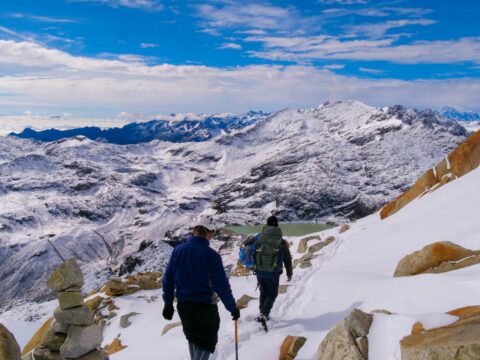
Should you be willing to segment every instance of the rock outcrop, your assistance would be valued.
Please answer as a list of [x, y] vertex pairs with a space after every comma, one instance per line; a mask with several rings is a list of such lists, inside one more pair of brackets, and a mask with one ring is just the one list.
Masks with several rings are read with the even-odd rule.
[[108, 296], [112, 296], [114, 297], [128, 295], [135, 293], [142, 290], [151, 290], [160, 289], [162, 286], [162, 272], [148, 272], [146, 273], [137, 273], [132, 275], [128, 275], [123, 279], [119, 277], [111, 277], [100, 290]]
[[382, 220], [393, 214], [401, 209], [413, 200], [427, 193], [435, 190], [447, 183], [466, 174], [480, 165], [480, 131], [477, 131], [466, 140], [435, 167], [429, 170], [418, 179], [413, 186], [394, 200], [383, 207], [379, 213]]
[[301, 239], [298, 245], [297, 252], [300, 253], [304, 253], [307, 251], [308, 247], [308, 242], [312, 240], [317, 240], [321, 241], [321, 240], [320, 236], [316, 235], [312, 235], [314, 236], [308, 236], [304, 238]]
[[13, 335], [9, 332], [7, 328], [0, 323], [0, 360], [21, 360], [20, 348]]
[[84, 282], [80, 268], [74, 259], [68, 259], [59, 266], [51, 275], [47, 283], [48, 288], [56, 291], [60, 306], [54, 312], [53, 319], [49, 319], [37, 332], [24, 349], [25, 358], [32, 357], [32, 352], [35, 360], [57, 360], [70, 359], [93, 360], [103, 360], [108, 359], [101, 347], [103, 337], [101, 329], [94, 322], [94, 316], [91, 309], [84, 304], [81, 289]]
[[368, 341], [367, 337], [373, 320], [373, 315], [366, 313], [354, 308], [347, 317], [334, 327], [327, 335], [320, 345], [317, 354], [317, 360], [368, 360]]
[[426, 246], [420, 250], [408, 255], [401, 259], [394, 273], [395, 277], [416, 275], [423, 273], [436, 273], [445, 272], [461, 268], [480, 263], [480, 251], [472, 251], [450, 242], [437, 242]]
[[307, 340], [305, 337], [301, 337], [288, 335], [284, 340], [281, 346], [279, 360], [294, 360], [297, 355], [299, 351], [303, 346]]
[[447, 360], [461, 360], [480, 359], [480, 307], [469, 307], [451, 311], [449, 314], [460, 316], [459, 320], [450, 325], [425, 331], [417, 332], [405, 337], [400, 341], [401, 351], [401, 360], [408, 360], [426, 359]]

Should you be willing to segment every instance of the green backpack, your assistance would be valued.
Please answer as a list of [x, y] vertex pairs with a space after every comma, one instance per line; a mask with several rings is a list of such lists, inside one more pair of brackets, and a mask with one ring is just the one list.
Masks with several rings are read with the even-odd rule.
[[279, 227], [269, 226], [265, 226], [262, 230], [259, 241], [255, 245], [256, 250], [255, 253], [255, 265], [257, 271], [268, 272], [274, 272], [279, 266], [278, 262], [282, 241], [282, 232]]

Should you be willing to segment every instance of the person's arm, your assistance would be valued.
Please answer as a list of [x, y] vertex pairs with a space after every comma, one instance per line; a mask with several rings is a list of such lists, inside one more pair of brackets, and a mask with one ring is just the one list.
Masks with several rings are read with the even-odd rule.
[[228, 279], [226, 275], [221, 257], [218, 253], [212, 251], [211, 277], [213, 289], [219, 296], [225, 307], [231, 314], [237, 311], [236, 303], [232, 293], [231, 287]]
[[174, 299], [175, 281], [175, 266], [174, 266], [176, 255], [176, 251], [174, 250], [170, 258], [166, 269], [164, 274], [162, 284], [163, 282], [163, 298], [165, 305], [169, 305], [173, 304]]
[[290, 281], [293, 275], [292, 257], [290, 252], [288, 243], [284, 240], [283, 241], [283, 249], [284, 253], [283, 262], [285, 267], [288, 280]]

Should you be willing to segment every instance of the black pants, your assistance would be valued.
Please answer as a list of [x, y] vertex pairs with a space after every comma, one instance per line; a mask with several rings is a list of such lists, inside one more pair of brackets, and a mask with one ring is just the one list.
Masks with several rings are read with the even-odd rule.
[[218, 332], [220, 324], [220, 319], [217, 305], [198, 302], [178, 302], [177, 308], [182, 324], [184, 333], [188, 341], [199, 347], [208, 350], [210, 353], [214, 353], [216, 345], [218, 341]]
[[279, 275], [272, 275], [271, 279], [257, 276], [260, 292], [260, 302], [259, 307], [260, 309], [260, 313], [267, 317], [269, 317], [270, 312], [278, 295], [279, 281]]

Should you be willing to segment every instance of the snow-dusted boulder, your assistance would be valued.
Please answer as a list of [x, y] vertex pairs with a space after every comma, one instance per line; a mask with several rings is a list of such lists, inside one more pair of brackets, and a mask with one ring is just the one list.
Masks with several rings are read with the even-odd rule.
[[[401, 259], [395, 270], [394, 275], [396, 277], [414, 275], [427, 272], [445, 272], [435, 270], [444, 263], [455, 262], [475, 256], [475, 260], [479, 254], [479, 252], [469, 250], [450, 242], [435, 242], [437, 243], [429, 244], [420, 250], [408, 255]], [[451, 265], [451, 270], [455, 270], [455, 265]], [[443, 268], [448, 269], [448, 265], [443, 265]]]
[[9, 332], [7, 328], [0, 323], [0, 360], [20, 360], [20, 348], [13, 335]]
[[358, 309], [353, 309], [347, 317], [334, 327], [327, 335], [322, 342], [317, 352], [317, 360], [368, 360], [368, 341], [367, 337], [373, 320], [373, 315], [365, 313]]
[[480, 309], [476, 307], [463, 308], [449, 313], [460, 317], [459, 320], [450, 325], [425, 331], [407, 336], [402, 339], [400, 343], [401, 347], [401, 360], [408, 360], [426, 359], [447, 360], [455, 360], [480, 359]]

